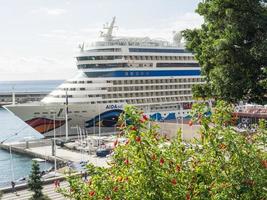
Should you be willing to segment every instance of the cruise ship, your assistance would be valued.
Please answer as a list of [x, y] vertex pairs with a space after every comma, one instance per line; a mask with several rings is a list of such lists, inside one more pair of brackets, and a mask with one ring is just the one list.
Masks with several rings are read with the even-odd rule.
[[79, 46], [79, 52], [76, 57], [77, 67], [77, 74], [72, 78], [67, 80], [50, 93], [40, 102], [36, 102], [21, 104], [9, 105], [5, 107], [39, 132], [46, 135], [53, 132], [55, 128], [58, 135], [67, 132], [67, 134], [75, 133], [75, 127], [79, 127], [89, 132], [98, 127], [115, 129], [117, 124], [117, 120], [125, 105], [130, 104], [142, 109], [151, 119], [158, 120], [176, 120], [179, 118], [188, 116], [193, 102], [191, 87], [196, 84], [202, 84], [204, 80], [200, 71], [200, 67], [193, 54], [185, 49], [181, 43], [181, 33], [174, 34], [174, 42], [168, 42], [164, 40], [154, 39], [147, 37], [117, 37], [113, 36], [113, 32], [115, 25], [115, 16], [111, 23], [104, 26], [104, 31], [100, 33], [101, 39], [90, 45], [84, 43]]

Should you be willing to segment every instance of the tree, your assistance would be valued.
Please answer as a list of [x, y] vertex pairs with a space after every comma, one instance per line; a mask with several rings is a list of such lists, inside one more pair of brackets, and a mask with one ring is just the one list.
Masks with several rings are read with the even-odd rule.
[[[196, 11], [198, 13], [204, 17], [204, 22], [200, 29], [186, 30], [182, 32], [186, 40], [186, 46], [189, 50], [193, 51], [202, 69], [202, 73], [206, 78], [206, 85], [200, 86], [195, 86], [195, 95], [199, 96], [212, 97], [225, 100], [229, 102], [237, 102], [240, 100], [245, 100], [249, 102], [255, 102], [262, 103], [267, 92], [267, 25], [267, 7], [266, 0], [205, 0], [200, 2]], [[210, 89], [206, 89], [207, 85]]]
[[205, 104], [198, 104], [194, 105], [192, 114], [201, 124], [201, 132], [202, 136], [200, 140], [193, 140], [192, 143], [183, 143], [181, 137], [181, 131], [178, 131], [177, 137], [171, 140], [159, 134], [158, 126], [152, 126], [149, 119], [138, 110], [131, 106], [126, 107], [125, 111], [120, 119], [123, 133], [127, 140], [124, 144], [114, 143], [115, 147], [114, 154], [108, 168], [98, 167], [91, 165], [87, 165], [87, 170], [90, 177], [89, 181], [85, 182], [78, 176], [68, 176], [69, 188], [59, 190], [66, 196], [73, 199], [82, 200], [92, 199], [96, 200], [100, 199], [107, 200], [139, 199], [146, 200], [163, 200], [184, 199], [188, 200], [199, 199], [242, 199], [246, 200], [251, 199], [267, 199], [266, 185], [267, 173], [266, 135], [267, 135], [266, 129], [261, 129], [253, 136], [247, 136], [239, 134], [230, 126], [232, 107], [223, 102], [219, 102], [217, 107], [212, 116], [206, 115], [207, 109]]
[[29, 175], [28, 185], [31, 191], [35, 192], [34, 193], [31, 199], [32, 200], [45, 200], [49, 199], [49, 198], [43, 195], [42, 191], [43, 187], [42, 186], [41, 175], [39, 167], [39, 164], [35, 161], [33, 161], [32, 166], [32, 170], [30, 176]]

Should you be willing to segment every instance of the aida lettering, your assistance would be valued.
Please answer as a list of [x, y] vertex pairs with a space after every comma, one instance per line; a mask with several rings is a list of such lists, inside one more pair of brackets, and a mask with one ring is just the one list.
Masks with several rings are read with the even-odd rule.
[[108, 105], [107, 104], [106, 109], [122, 109], [123, 107], [123, 105]]

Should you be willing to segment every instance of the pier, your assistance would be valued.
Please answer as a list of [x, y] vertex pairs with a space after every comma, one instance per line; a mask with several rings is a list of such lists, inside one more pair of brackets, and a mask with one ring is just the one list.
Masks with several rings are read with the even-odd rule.
[[0, 148], [7, 150], [8, 152], [11, 147], [12, 152], [28, 156], [35, 158], [40, 158], [54, 163], [55, 157], [57, 161], [57, 167], [61, 167], [66, 165], [66, 163], [70, 161], [76, 163], [85, 160], [95, 165], [96, 166], [103, 166], [107, 167], [107, 160], [106, 158], [102, 158], [96, 157], [95, 152], [93, 151], [91, 152], [95, 154], [82, 154], [78, 151], [75, 151], [58, 146], [56, 146], [56, 154], [54, 157], [52, 150], [52, 140], [50, 139], [44, 139], [40, 140], [31, 142], [24, 142], [13, 144], [0, 144]]
[[[15, 100], [14, 102], [17, 103], [23, 103], [35, 101], [39, 101], [45, 97], [48, 93], [49, 92], [16, 92], [14, 95]], [[13, 103], [13, 94], [12, 92], [0, 92], [0, 107], [4, 105], [8, 105]]]

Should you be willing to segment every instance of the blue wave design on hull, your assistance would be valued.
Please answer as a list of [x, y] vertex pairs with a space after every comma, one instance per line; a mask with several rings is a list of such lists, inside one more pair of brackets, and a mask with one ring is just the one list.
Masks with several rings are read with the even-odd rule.
[[115, 110], [111, 110], [101, 113], [100, 116], [98, 115], [91, 119], [85, 122], [85, 127], [87, 128], [95, 126], [99, 123], [99, 119], [100, 117], [100, 122], [102, 127], [114, 127], [118, 121], [120, 114], [124, 111], [119, 109], [113, 109]]
[[[161, 113], [155, 113], [151, 115], [150, 114], [150, 119], [156, 121], [161, 121], [168, 120], [166, 121], [171, 120], [176, 120], [177, 118], [181, 118], [181, 116], [176, 116], [176, 114], [174, 113], [167, 113], [169, 114], [165, 117], [163, 117]], [[182, 117], [185, 119], [189, 119], [192, 117], [189, 115]]]

